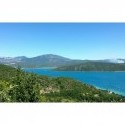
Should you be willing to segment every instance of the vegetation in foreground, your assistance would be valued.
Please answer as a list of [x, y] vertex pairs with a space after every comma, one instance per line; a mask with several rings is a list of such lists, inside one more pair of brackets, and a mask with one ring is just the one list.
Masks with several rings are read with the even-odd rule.
[[125, 97], [107, 91], [99, 90], [90, 85], [84, 84], [78, 81], [72, 79], [64, 78], [53, 78], [45, 76], [41, 76], [29, 73], [23, 72], [23, 71], [19, 69], [15, 69], [8, 66], [2, 65], [0, 65], [0, 102], [125, 102]]
[[55, 70], [66, 71], [125, 71], [125, 64], [124, 63], [122, 64], [109, 63], [97, 62], [85, 62], [85, 63], [73, 65], [60, 67]]

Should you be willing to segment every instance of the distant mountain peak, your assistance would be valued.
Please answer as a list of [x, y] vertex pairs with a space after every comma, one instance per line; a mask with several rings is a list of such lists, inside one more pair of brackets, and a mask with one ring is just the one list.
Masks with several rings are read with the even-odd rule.
[[25, 56], [17, 56], [19, 57], [14, 57], [17, 58], [24, 59], [25, 58], [29, 58]]
[[45, 54], [40, 56], [35, 57], [33, 58], [38, 58], [39, 57], [43, 58], [56, 59], [63, 59], [72, 60], [66, 57], [61, 56], [53, 54]]

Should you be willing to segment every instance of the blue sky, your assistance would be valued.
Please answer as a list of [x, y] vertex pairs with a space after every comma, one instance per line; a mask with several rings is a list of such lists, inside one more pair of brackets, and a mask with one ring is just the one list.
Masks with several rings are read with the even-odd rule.
[[40, 55], [45, 54], [54, 54], [75, 59], [96, 59], [117, 58], [125, 58], [125, 23], [0, 23], [0, 56], [8, 56], [12, 57], [17, 56], [26, 56], [31, 57]]

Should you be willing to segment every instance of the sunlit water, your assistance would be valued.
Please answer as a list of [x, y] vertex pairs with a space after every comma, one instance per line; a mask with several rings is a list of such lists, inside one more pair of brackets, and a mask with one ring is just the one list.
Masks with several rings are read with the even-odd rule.
[[125, 96], [125, 72], [90, 72], [74, 71], [55, 71], [51, 69], [31, 69], [27, 68], [29, 69], [24, 69], [25, 71], [35, 73], [41, 75], [45, 75], [53, 77], [66, 77], [75, 79], [88, 84], [95, 86], [95, 87], [111, 91]]

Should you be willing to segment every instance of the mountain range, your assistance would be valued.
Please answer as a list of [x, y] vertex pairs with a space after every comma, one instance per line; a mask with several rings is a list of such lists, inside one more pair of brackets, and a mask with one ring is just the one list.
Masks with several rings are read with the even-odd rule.
[[19, 65], [20, 66], [23, 68], [33, 68], [48, 67], [56, 67], [65, 66], [79, 64], [89, 62], [96, 62], [111, 63], [125, 63], [125, 59], [112, 59], [96, 60], [84, 60], [72, 59], [64, 57], [57, 55], [51, 54], [47, 54], [45, 55], [38, 56], [30, 58], [29, 58], [25, 56], [11, 57], [0, 57], [0, 63], [3, 64], [13, 66], [15, 67]]

